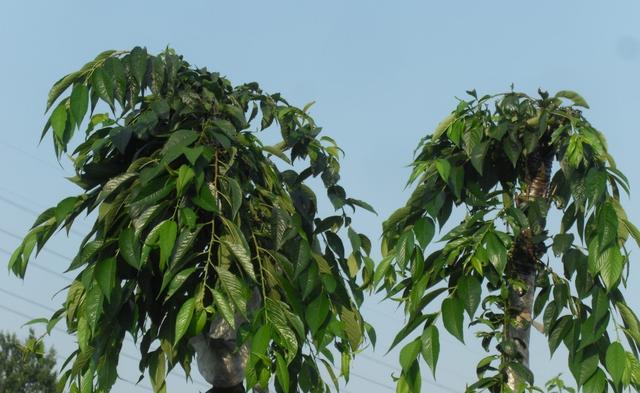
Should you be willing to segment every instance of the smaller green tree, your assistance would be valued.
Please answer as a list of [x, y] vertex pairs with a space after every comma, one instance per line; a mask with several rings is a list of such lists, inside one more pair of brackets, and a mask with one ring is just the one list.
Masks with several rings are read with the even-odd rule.
[[23, 344], [14, 334], [0, 332], [0, 393], [52, 393], [56, 392], [55, 351], [51, 348], [46, 353], [43, 342], [35, 337], [33, 330], [30, 330], [28, 339]]
[[[630, 236], [640, 241], [638, 229], [630, 223], [620, 203], [620, 188], [628, 192], [627, 178], [617, 169], [603, 135], [584, 118], [580, 108], [589, 106], [576, 92], [562, 91], [553, 96], [539, 90], [539, 99], [515, 92], [478, 98], [474, 90], [470, 101], [464, 101], [419, 145], [409, 183], [418, 183], [405, 206], [393, 213], [384, 224], [383, 259], [376, 271], [375, 280], [404, 306], [409, 319], [392, 343], [394, 347], [422, 325], [422, 334], [405, 345], [400, 353], [402, 373], [398, 381], [398, 392], [420, 392], [419, 354], [435, 372], [440, 349], [437, 319], [441, 317], [445, 329], [462, 342], [466, 312], [486, 351], [497, 350], [477, 364], [478, 381], [470, 385], [466, 391], [519, 392], [535, 389], [533, 373], [529, 368], [529, 339], [532, 325], [546, 334], [551, 354], [562, 344], [568, 349], [568, 365], [580, 389], [587, 393], [620, 392], [631, 387], [637, 391], [640, 381], [640, 321], [626, 303], [622, 291], [630, 258], [625, 244]], [[428, 252], [426, 247], [435, 236], [436, 222], [442, 230], [455, 206], [465, 207], [466, 214], [462, 222], [445, 233], [438, 246]], [[562, 215], [559, 231], [549, 234], [546, 215], [554, 206]], [[440, 307], [429, 309], [432, 302], [443, 297]], [[626, 336], [629, 345], [625, 346], [619, 341]], [[540, 315], [542, 324], [533, 320]]]

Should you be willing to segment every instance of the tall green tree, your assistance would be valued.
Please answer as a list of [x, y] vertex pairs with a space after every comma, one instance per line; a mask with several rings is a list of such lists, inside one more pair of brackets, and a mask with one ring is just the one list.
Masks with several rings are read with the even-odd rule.
[[[365, 333], [371, 331], [358, 310], [363, 298], [359, 279], [367, 283], [374, 277], [368, 238], [354, 230], [349, 213], [357, 207], [372, 210], [367, 203], [349, 197], [339, 183], [339, 148], [331, 137], [319, 135], [321, 130], [306, 111], [289, 104], [280, 94], [265, 94], [256, 83], [233, 86], [225, 77], [202, 68], [194, 68], [170, 49], [154, 57], [138, 46], [129, 52], [107, 51], [54, 84], [46, 107], [52, 110], [42, 136], [51, 130], [57, 155], [69, 154], [76, 174], [71, 180], [83, 190], [42, 213], [11, 258], [8, 267], [23, 278], [33, 251], [39, 251], [56, 231], [70, 228], [82, 212], [92, 213], [95, 221], [68, 269], [78, 274], [66, 291], [66, 301], [50, 319], [49, 329], [63, 319], [69, 331], [77, 336], [78, 348], [69, 357], [61, 377], [71, 392], [108, 392], [116, 380], [118, 360], [125, 334], [132, 334], [140, 349], [140, 372], [148, 372], [154, 392], [166, 392], [165, 375], [178, 364], [189, 374], [194, 353], [189, 341], [218, 328], [222, 319], [233, 332], [227, 354], [247, 351], [248, 360], [240, 359], [241, 370], [246, 366], [246, 385], [264, 387], [274, 380], [277, 392], [327, 392], [330, 386], [321, 378], [320, 368], [325, 368], [337, 387], [338, 382], [333, 367], [336, 352], [341, 360], [341, 375], [348, 380], [350, 360], [362, 344]], [[337, 213], [324, 218], [318, 214], [318, 201], [308, 182], [317, 177]], [[261, 131], [272, 133], [279, 130], [280, 140], [272, 146], [261, 143]], [[338, 234], [346, 232], [350, 247]], [[76, 130], [85, 131], [75, 138]]]
[[22, 343], [14, 334], [0, 332], [0, 393], [54, 393], [56, 389], [56, 370], [55, 352], [52, 348], [45, 352], [44, 344], [36, 338], [32, 329], [26, 342]]
[[[624, 244], [630, 236], [639, 242], [640, 233], [628, 219], [620, 203], [621, 189], [628, 193], [627, 181], [608, 152], [604, 136], [584, 118], [581, 108], [589, 108], [584, 99], [575, 92], [561, 91], [552, 96], [539, 90], [539, 99], [515, 92], [477, 98], [475, 91], [469, 91], [471, 99], [460, 101], [456, 109], [418, 146], [409, 183], [416, 184], [408, 201], [384, 222], [383, 259], [375, 273], [376, 282], [403, 305], [409, 318], [392, 344], [408, 341], [399, 352], [402, 372], [397, 382], [399, 392], [420, 392], [420, 357], [435, 372], [440, 350], [439, 325], [462, 342], [465, 322], [474, 327], [484, 349], [492, 353], [477, 364], [478, 380], [468, 385], [467, 391], [522, 392], [534, 387], [534, 374], [529, 368], [529, 336], [534, 325], [547, 336], [551, 354], [562, 344], [568, 349], [568, 364], [577, 384], [585, 393], [620, 392], [630, 387], [637, 391], [640, 383], [640, 364], [638, 360], [640, 324], [635, 313], [627, 306], [621, 288], [625, 286], [630, 257]], [[547, 215], [554, 208], [561, 213], [560, 228], [548, 230]], [[464, 208], [464, 218], [458, 225], [446, 225], [454, 207]], [[439, 243], [427, 249], [438, 227], [445, 231]]]

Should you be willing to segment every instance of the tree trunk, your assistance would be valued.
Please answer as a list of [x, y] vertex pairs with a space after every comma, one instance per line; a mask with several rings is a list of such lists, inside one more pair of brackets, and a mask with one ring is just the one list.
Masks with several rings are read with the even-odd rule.
[[[506, 326], [506, 331], [507, 339], [513, 340], [516, 344], [516, 349], [519, 355], [521, 363], [528, 368], [529, 364], [529, 348], [532, 313], [535, 289], [535, 281], [536, 275], [535, 268], [528, 271], [515, 271], [512, 277], [523, 282], [527, 289], [523, 291], [517, 291], [511, 288], [509, 292], [509, 304], [510, 308], [515, 314], [511, 325]], [[522, 382], [518, 374], [511, 369], [507, 370], [508, 382], [508, 386], [514, 391], [516, 391], [516, 386]]]
[[231, 387], [225, 387], [221, 388], [219, 387], [215, 387], [206, 392], [209, 393], [245, 393], [246, 391], [243, 385], [241, 384]]
[[[535, 235], [539, 235], [545, 229], [545, 218], [541, 216], [542, 220], [539, 233], [533, 233], [531, 228], [524, 229], [517, 237], [511, 252], [507, 273], [510, 280], [517, 280], [524, 286], [521, 290], [509, 286], [508, 303], [508, 310], [504, 311], [510, 314], [510, 323], [505, 326], [506, 339], [514, 341], [516, 353], [515, 359], [528, 368], [529, 364], [529, 346], [532, 321], [537, 267], [537, 262], [544, 252], [544, 243], [535, 243]], [[539, 150], [530, 155], [527, 163], [526, 192], [516, 198], [518, 204], [525, 202], [524, 210], [526, 214], [527, 205], [539, 198], [547, 197], [549, 186], [552, 161], [552, 155], [547, 154], [543, 155]], [[518, 386], [523, 383], [522, 377], [510, 367], [507, 371], [507, 384], [512, 391], [516, 392]]]
[[[220, 316], [216, 316], [212, 322], [208, 331], [190, 339], [190, 343], [196, 351], [198, 368], [201, 374], [213, 387], [206, 393], [245, 393], [243, 382], [245, 378], [245, 371], [250, 349], [248, 342], [238, 346], [236, 342], [237, 330], [232, 327]], [[258, 309], [262, 302], [259, 292], [256, 288], [247, 304], [247, 311], [252, 312]], [[235, 318], [236, 327], [247, 321], [240, 313], [236, 313]], [[267, 391], [254, 388], [254, 391], [261, 393]]]

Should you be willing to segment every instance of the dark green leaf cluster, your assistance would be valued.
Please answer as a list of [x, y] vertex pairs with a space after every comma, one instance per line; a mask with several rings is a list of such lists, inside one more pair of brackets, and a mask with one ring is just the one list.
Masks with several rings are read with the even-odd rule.
[[[456, 109], [418, 146], [409, 183], [417, 184], [406, 205], [393, 213], [384, 223], [383, 259], [375, 271], [375, 282], [404, 306], [408, 319], [394, 341], [393, 347], [418, 330], [423, 333], [405, 345], [400, 354], [402, 373], [398, 380], [398, 392], [420, 392], [420, 355], [435, 372], [439, 351], [437, 320], [441, 317], [444, 328], [462, 342], [466, 312], [470, 325], [479, 326], [478, 335], [487, 351], [498, 350], [478, 363], [478, 379], [467, 391], [509, 392], [507, 380], [510, 373], [523, 383], [514, 390], [520, 391], [533, 384], [533, 375], [517, 351], [523, 345], [506, 333], [514, 327], [538, 326], [548, 338], [551, 353], [562, 343], [569, 349], [569, 366], [578, 384], [587, 393], [601, 393], [610, 389], [617, 392], [640, 383], [638, 352], [640, 341], [640, 325], [636, 316], [626, 305], [620, 289], [629, 257], [624, 245], [629, 235], [639, 242], [640, 233], [628, 220], [620, 204], [619, 188], [629, 191], [627, 181], [609, 155], [604, 137], [583, 116], [578, 107], [588, 107], [584, 99], [574, 92], [562, 91], [553, 96], [541, 91], [539, 99], [515, 92], [478, 98], [475, 91], [469, 91], [472, 99], [460, 102]], [[437, 227], [443, 230], [454, 206], [465, 206], [466, 214], [462, 222], [447, 231], [433, 251], [427, 249]], [[509, 294], [531, 292], [538, 289], [532, 314], [516, 315]], [[561, 228], [554, 237], [548, 235], [545, 218], [553, 206], [563, 213]], [[626, 349], [609, 335], [612, 326], [629, 339]], [[523, 274], [535, 274], [537, 278], [532, 289], [519, 278]], [[543, 328], [533, 319], [543, 315]], [[438, 299], [442, 299], [439, 306], [428, 307]], [[614, 319], [614, 310], [618, 311], [620, 319]]]
[[[95, 212], [96, 219], [68, 270], [78, 270], [63, 306], [50, 318], [49, 329], [64, 318], [68, 330], [78, 336], [78, 349], [66, 360], [61, 386], [69, 385], [72, 392], [107, 392], [118, 378], [116, 368], [124, 337], [128, 332], [141, 347], [140, 372], [148, 370], [155, 392], [165, 392], [165, 375], [178, 364], [189, 373], [194, 352], [188, 339], [208, 330], [211, 321], [222, 316], [238, 333], [238, 345], [250, 343], [251, 353], [247, 367], [247, 384], [266, 387], [274, 374], [278, 391], [324, 392], [330, 389], [320, 376], [319, 364], [325, 365], [337, 386], [333, 368], [335, 350], [341, 354], [343, 377], [348, 378], [350, 359], [363, 343], [363, 335], [371, 330], [358, 312], [362, 299], [361, 279], [365, 285], [374, 278], [369, 239], [353, 229], [346, 207], [371, 209], [366, 203], [347, 196], [339, 181], [339, 149], [331, 138], [318, 136], [321, 130], [305, 110], [289, 105], [279, 94], [267, 95], [254, 83], [235, 86], [219, 74], [195, 68], [169, 49], [155, 57], [138, 47], [129, 52], [106, 51], [84, 67], [58, 81], [51, 90], [48, 103], [53, 109], [44, 131], [51, 130], [58, 155], [67, 151], [76, 130], [85, 128], [84, 138], [70, 154], [77, 175], [70, 179], [84, 190], [80, 195], [63, 199], [58, 205], [42, 213], [10, 260], [10, 270], [23, 278], [31, 253], [42, 248], [56, 230], [70, 227], [82, 212]], [[304, 183], [310, 178], [319, 176], [338, 215], [318, 217], [316, 194]], [[257, 131], [267, 129], [280, 129], [282, 141], [270, 147], [262, 144]], [[351, 247], [346, 246], [338, 233], [344, 227]], [[258, 307], [248, 305], [251, 297], [259, 297]], [[96, 113], [101, 106], [110, 108], [111, 113]], [[284, 162], [276, 166], [274, 156]]]

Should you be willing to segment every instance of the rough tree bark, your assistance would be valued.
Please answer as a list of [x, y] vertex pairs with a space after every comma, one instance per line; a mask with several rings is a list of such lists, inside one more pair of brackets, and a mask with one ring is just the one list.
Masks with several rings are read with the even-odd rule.
[[[544, 243], [536, 240], [536, 236], [542, 233], [545, 229], [545, 221], [544, 216], [538, 230], [534, 232], [531, 227], [524, 230], [518, 235], [510, 254], [508, 274], [511, 280], [518, 281], [524, 286], [520, 289], [510, 287], [508, 297], [508, 308], [507, 312], [511, 316], [510, 323], [505, 326], [506, 337], [514, 342], [517, 354], [522, 364], [529, 367], [529, 347], [531, 327], [533, 319], [533, 311], [537, 266], [537, 262], [544, 252]], [[552, 161], [553, 155], [538, 150], [530, 155], [528, 160], [525, 193], [515, 198], [518, 204], [525, 204], [524, 211], [528, 210], [526, 205], [538, 199], [547, 197], [549, 188]], [[507, 371], [507, 383], [510, 389], [515, 392], [518, 386], [522, 381], [522, 377], [510, 367]]]

